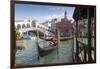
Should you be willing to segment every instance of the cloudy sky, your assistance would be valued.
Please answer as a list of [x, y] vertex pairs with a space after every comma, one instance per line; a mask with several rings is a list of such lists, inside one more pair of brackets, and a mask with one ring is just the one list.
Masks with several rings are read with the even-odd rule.
[[21, 19], [22, 20], [27, 19], [31, 19], [35, 20], [40, 23], [46, 21], [46, 20], [50, 20], [54, 18], [57, 18], [59, 20], [64, 17], [64, 13], [66, 9], [67, 13], [68, 19], [74, 19], [72, 17], [75, 7], [69, 7], [65, 6], [67, 7], [63, 6], [56, 6], [42, 5], [37, 5], [23, 4], [16, 4], [15, 7], [15, 20], [20, 20]]

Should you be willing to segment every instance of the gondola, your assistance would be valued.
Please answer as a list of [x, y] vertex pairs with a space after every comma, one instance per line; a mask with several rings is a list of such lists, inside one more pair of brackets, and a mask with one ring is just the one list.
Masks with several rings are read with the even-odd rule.
[[[60, 38], [60, 41], [66, 41], [74, 38], [72, 37], [68, 37], [70, 38]], [[48, 39], [40, 38], [46, 41], [51, 41], [51, 38]]]
[[39, 43], [37, 41], [36, 43], [38, 51], [38, 55], [41, 57], [43, 57], [49, 54], [56, 49], [57, 49], [57, 46], [50, 46], [50, 45], [47, 47], [43, 47], [45, 48], [40, 47]]

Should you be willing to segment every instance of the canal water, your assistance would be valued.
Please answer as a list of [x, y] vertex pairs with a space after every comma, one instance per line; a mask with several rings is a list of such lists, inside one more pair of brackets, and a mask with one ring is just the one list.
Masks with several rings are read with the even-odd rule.
[[[72, 61], [72, 54], [73, 44], [73, 40], [61, 41], [59, 46], [58, 49], [55, 50], [49, 54], [43, 57], [38, 60], [38, 56], [37, 47], [35, 43], [35, 40], [23, 40], [23, 45], [24, 43], [25, 49], [23, 50], [18, 50], [16, 51], [15, 60], [15, 64], [18, 65], [27, 65], [42, 64], [47, 64], [62, 63], [71, 63]], [[39, 38], [40, 42], [39, 44], [42, 45], [40, 46], [46, 45], [49, 43], [46, 41], [40, 40]]]

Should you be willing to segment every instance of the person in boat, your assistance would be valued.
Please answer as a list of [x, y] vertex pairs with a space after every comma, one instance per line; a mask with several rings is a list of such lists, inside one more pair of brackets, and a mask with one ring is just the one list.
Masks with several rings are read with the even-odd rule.
[[52, 46], [57, 46], [59, 42], [58, 41], [58, 37], [56, 36], [54, 36], [51, 40], [49, 45]]

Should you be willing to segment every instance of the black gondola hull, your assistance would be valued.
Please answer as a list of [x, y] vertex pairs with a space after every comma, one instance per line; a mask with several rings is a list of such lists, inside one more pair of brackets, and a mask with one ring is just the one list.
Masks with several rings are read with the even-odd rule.
[[40, 47], [38, 43], [37, 42], [38, 53], [40, 57], [43, 57], [49, 54], [57, 48], [57, 46], [50, 46], [43, 48]]

